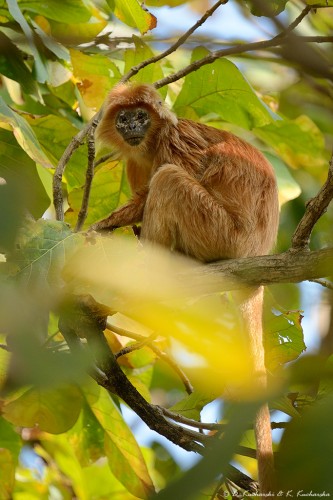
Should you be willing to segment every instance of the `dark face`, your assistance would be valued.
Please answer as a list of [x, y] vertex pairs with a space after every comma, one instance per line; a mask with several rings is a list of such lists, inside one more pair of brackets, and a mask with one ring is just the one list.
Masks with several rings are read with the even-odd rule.
[[145, 109], [139, 108], [128, 108], [130, 109], [121, 110], [116, 117], [115, 125], [118, 132], [120, 133], [124, 140], [132, 146], [136, 146], [140, 144], [144, 138], [151, 124], [151, 120], [149, 114]]

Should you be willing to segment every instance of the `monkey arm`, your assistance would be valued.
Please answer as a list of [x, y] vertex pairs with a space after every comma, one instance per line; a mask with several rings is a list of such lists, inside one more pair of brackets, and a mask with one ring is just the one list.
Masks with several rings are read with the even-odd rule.
[[117, 209], [113, 212], [106, 218], [92, 225], [91, 229], [98, 231], [111, 231], [117, 228], [133, 224], [142, 221], [143, 213], [148, 194], [148, 187], [147, 187], [137, 192], [136, 192], [132, 199], [127, 203]]

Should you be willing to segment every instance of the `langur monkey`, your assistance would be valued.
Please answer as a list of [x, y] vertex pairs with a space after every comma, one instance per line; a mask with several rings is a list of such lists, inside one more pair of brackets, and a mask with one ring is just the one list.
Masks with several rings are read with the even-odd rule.
[[[243, 140], [228, 132], [186, 119], [179, 119], [166, 106], [153, 86], [141, 84], [118, 84], [109, 95], [102, 119], [97, 130], [98, 138], [104, 143], [116, 149], [121, 157], [127, 161], [127, 174], [133, 195], [130, 201], [116, 210], [108, 217], [92, 226], [97, 231], [110, 230], [142, 221], [141, 238], [150, 242], [159, 244], [204, 262], [209, 262], [221, 259], [255, 256], [269, 253], [274, 245], [278, 228], [279, 210], [277, 186], [272, 166], [258, 150]], [[254, 371], [259, 387], [265, 388], [267, 383], [262, 340], [262, 319], [263, 287], [248, 293], [240, 308], [249, 339]], [[263, 497], [274, 489], [274, 471], [270, 419], [268, 406], [264, 405], [259, 411], [255, 421], [259, 483]]]

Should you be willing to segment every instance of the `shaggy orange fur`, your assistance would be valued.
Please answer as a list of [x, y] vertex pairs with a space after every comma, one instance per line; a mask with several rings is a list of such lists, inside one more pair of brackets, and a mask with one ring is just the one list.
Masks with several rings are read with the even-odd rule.
[[[272, 166], [257, 149], [231, 133], [185, 119], [179, 119], [166, 107], [157, 91], [150, 85], [121, 84], [115, 87], [109, 96], [103, 118], [97, 131], [100, 140], [119, 151], [120, 156], [127, 160], [127, 174], [134, 198], [92, 227], [97, 230], [113, 229], [117, 227], [142, 222], [142, 239], [157, 243], [205, 262], [221, 259], [261, 255], [270, 252], [276, 239], [279, 217], [279, 210], [276, 181]], [[242, 300], [240, 307], [249, 336], [254, 368], [260, 386], [266, 388], [266, 376], [262, 338], [262, 288]], [[259, 411], [255, 426], [260, 487], [263, 494], [273, 490], [273, 458], [269, 412], [267, 405]], [[139, 108], [147, 111], [151, 119], [151, 124], [143, 141], [135, 146], [128, 144], [114, 126], [118, 111]]]

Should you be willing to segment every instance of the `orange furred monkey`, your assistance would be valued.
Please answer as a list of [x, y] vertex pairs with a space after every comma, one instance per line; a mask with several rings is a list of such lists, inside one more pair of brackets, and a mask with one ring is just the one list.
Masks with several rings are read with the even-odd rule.
[[[120, 156], [127, 161], [127, 173], [133, 196], [128, 203], [114, 211], [110, 216], [94, 225], [93, 229], [99, 231], [142, 222], [142, 239], [162, 245], [205, 262], [221, 259], [262, 255], [270, 252], [276, 239], [279, 217], [279, 210], [276, 180], [271, 165], [257, 149], [231, 133], [185, 119], [179, 119], [166, 107], [157, 91], [151, 85], [135, 84], [119, 84], [110, 93], [103, 117], [97, 131], [100, 140], [118, 151]], [[254, 370], [259, 387], [266, 388], [266, 375], [262, 337], [262, 313], [263, 287], [249, 293], [240, 306], [249, 338]], [[273, 454], [269, 411], [266, 404], [258, 413], [255, 424], [260, 491], [264, 495], [274, 490]]]

